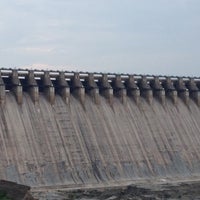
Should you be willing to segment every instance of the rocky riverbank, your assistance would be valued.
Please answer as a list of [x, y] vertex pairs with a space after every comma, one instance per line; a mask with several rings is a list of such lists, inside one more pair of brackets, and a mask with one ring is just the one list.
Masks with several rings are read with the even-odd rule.
[[167, 199], [172, 200], [178, 199], [191, 200], [191, 199], [195, 200], [200, 199], [200, 182], [187, 182], [182, 183], [178, 183], [170, 184], [166, 183], [162, 184], [154, 184], [134, 185], [130, 185], [126, 187], [120, 188], [98, 189], [79, 190], [73, 191], [60, 191], [54, 192], [52, 191], [35, 193], [34, 195], [41, 200], [163, 200]]
[[23, 185], [15, 183], [15, 182], [6, 181], [4, 180], [0, 180], [0, 200], [34, 200], [30, 193], [30, 187], [28, 186]]

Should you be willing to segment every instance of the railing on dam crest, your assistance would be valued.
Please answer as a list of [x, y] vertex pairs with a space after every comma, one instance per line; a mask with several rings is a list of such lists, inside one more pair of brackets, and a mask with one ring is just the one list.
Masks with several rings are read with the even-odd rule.
[[111, 74], [80, 72], [54, 71], [31, 70], [17, 69], [6, 69], [2, 68], [0, 71], [0, 102], [2, 105], [5, 101], [6, 91], [12, 91], [14, 94], [18, 103], [21, 104], [23, 101], [23, 92], [28, 92], [34, 102], [39, 101], [39, 93], [43, 92], [51, 104], [54, 104], [55, 98], [55, 94], [60, 94], [67, 105], [70, 101], [70, 93], [76, 96], [84, 105], [85, 93], [88, 93], [93, 99], [95, 103], [99, 104], [99, 94], [105, 97], [111, 105], [113, 102], [113, 96], [120, 98], [121, 102], [125, 104], [127, 96], [132, 97], [138, 104], [140, 97], [144, 97], [151, 104], [154, 96], [163, 104], [165, 104], [165, 98], [169, 97], [175, 105], [177, 101], [177, 97], [180, 97], [187, 105], [190, 98], [194, 100], [200, 106], [200, 78], [194, 77], [178, 77], [142, 75], [120, 74]]

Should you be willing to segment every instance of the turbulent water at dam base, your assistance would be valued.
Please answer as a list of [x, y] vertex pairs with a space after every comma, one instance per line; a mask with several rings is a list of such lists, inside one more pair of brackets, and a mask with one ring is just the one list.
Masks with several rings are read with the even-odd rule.
[[[142, 199], [158, 199], [183, 198], [180, 188], [190, 188], [187, 181], [199, 180], [200, 170], [200, 109], [196, 102], [190, 97], [186, 104], [179, 96], [174, 103], [170, 98], [166, 97], [164, 104], [154, 97], [150, 103], [147, 98], [140, 96], [138, 103], [131, 96], [126, 96], [126, 103], [122, 102], [120, 98], [114, 95], [111, 103], [105, 96], [99, 95], [98, 103], [87, 93], [84, 97], [84, 101], [80, 101], [80, 96], [71, 94], [67, 104], [59, 94], [55, 93], [54, 103], [50, 103], [44, 92], [39, 91], [39, 100], [35, 102], [27, 91], [22, 93], [23, 102], [19, 104], [16, 99], [16, 94], [11, 89], [5, 93], [5, 101], [0, 108], [0, 149], [1, 153], [0, 172], [0, 179], [11, 181], [30, 186], [33, 194], [39, 199], [94, 199], [133, 199], [134, 195]], [[167, 193], [154, 192], [159, 188]], [[192, 189], [199, 188], [198, 181]], [[185, 198], [192, 199], [187, 193]], [[172, 183], [171, 186], [162, 184]], [[63, 191], [59, 195], [57, 191]], [[181, 185], [181, 181], [186, 183]], [[168, 194], [169, 190], [173, 193]], [[76, 192], [72, 192], [73, 188]]]

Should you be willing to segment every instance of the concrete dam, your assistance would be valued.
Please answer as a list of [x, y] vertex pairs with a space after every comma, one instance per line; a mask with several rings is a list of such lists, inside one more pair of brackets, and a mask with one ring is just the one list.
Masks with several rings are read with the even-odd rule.
[[153, 179], [151, 178], [191, 179], [200, 175], [200, 93], [200, 77], [176, 77], [141, 75], [92, 73], [59, 71], [49, 71], [14, 69], [6, 69], [2, 68], [0, 78], [0, 160], [0, 179], [11, 181], [37, 188], [48, 187], [61, 187], [108, 186], [124, 184], [131, 181]]

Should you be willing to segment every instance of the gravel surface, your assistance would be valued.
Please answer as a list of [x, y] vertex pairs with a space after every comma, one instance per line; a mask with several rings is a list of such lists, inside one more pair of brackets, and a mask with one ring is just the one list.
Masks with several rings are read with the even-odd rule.
[[183, 182], [185, 183], [167, 184], [168, 183], [162, 184], [151, 185], [147, 184], [143, 185], [131, 185], [126, 187], [120, 188], [98, 189], [79, 190], [73, 191], [68, 192], [64, 191], [39, 192], [34, 194], [37, 199], [42, 200], [163, 200], [167, 199], [172, 200], [178, 199], [185, 200], [195, 200], [200, 199], [200, 182], [191, 183], [187, 183]]

